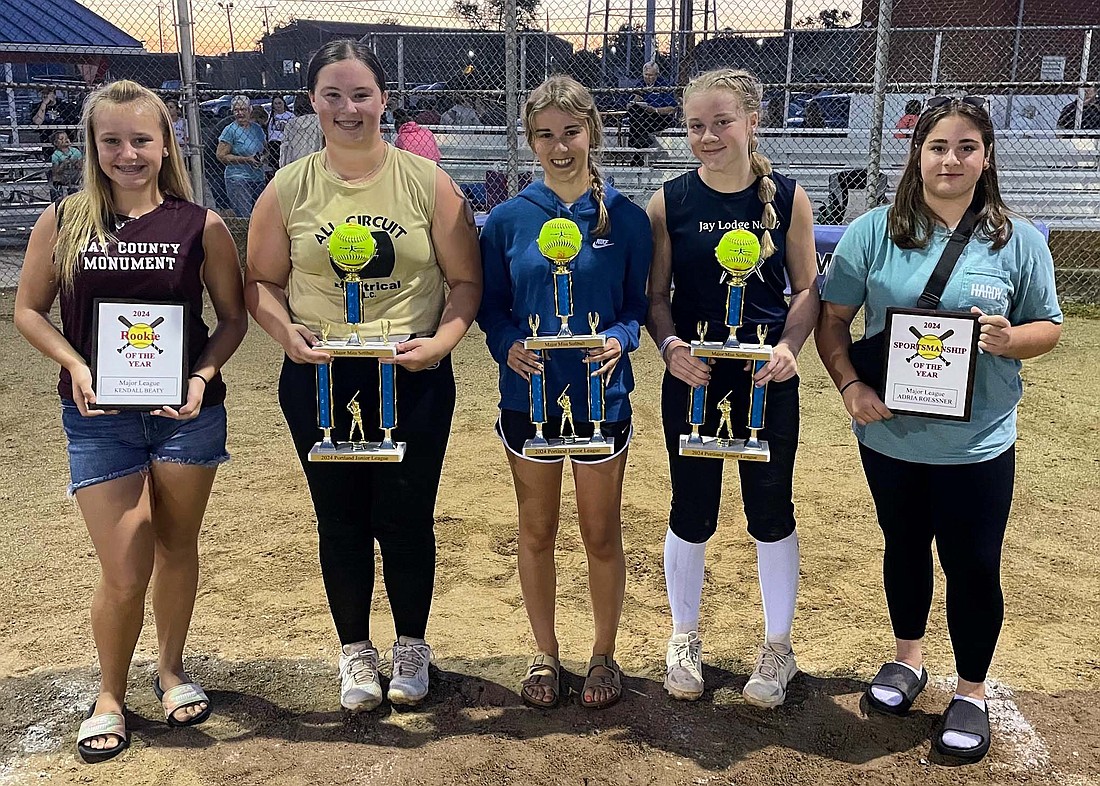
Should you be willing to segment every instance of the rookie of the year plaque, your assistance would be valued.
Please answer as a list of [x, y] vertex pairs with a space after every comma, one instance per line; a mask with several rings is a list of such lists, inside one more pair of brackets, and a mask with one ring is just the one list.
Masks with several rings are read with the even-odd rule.
[[93, 384], [98, 408], [151, 410], [166, 406], [177, 408], [186, 402], [188, 363], [186, 340], [186, 306], [181, 303], [96, 299], [94, 308]]
[[979, 333], [978, 316], [967, 313], [895, 308], [888, 308], [885, 327], [887, 338], [884, 402], [893, 413], [966, 421], [970, 421]]

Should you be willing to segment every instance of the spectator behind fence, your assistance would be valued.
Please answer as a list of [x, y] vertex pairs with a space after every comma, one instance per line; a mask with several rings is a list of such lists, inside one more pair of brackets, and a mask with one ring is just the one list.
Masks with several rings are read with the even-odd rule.
[[[1081, 122], [1079, 128], [1083, 130], [1093, 130], [1100, 129], [1100, 96], [1095, 85], [1084, 89], [1084, 100], [1081, 106]], [[1057, 128], [1062, 129], [1075, 129], [1078, 101], [1075, 100], [1063, 108], [1057, 120]]]
[[921, 112], [922, 105], [920, 100], [908, 100], [905, 105], [905, 112], [899, 119], [896, 125], [898, 132], [893, 135], [897, 139], [904, 139], [910, 137], [913, 129]]
[[434, 135], [431, 130], [422, 127], [413, 120], [406, 109], [397, 107], [392, 110], [396, 132], [395, 147], [399, 149], [405, 150], [438, 163], [441, 159], [440, 151]]
[[271, 111], [267, 126], [267, 131], [269, 158], [273, 169], [277, 169], [280, 165], [281, 146], [284, 140], [285, 129], [288, 123], [294, 118], [295, 114], [288, 109], [285, 99], [280, 95], [273, 95], [271, 99]]
[[83, 157], [80, 151], [72, 146], [68, 134], [64, 131], [56, 131], [52, 139], [55, 149], [51, 157], [51, 201], [56, 201], [67, 195], [75, 193], [79, 191], [82, 180]]
[[294, 116], [286, 124], [283, 130], [283, 139], [279, 150], [278, 163], [280, 168], [321, 149], [324, 145], [324, 139], [318, 118], [308, 97], [299, 95], [294, 102]]
[[656, 147], [657, 143], [654, 134], [667, 128], [675, 121], [677, 106], [676, 96], [669, 90], [657, 90], [653, 88], [670, 87], [669, 83], [659, 76], [659, 69], [656, 63], [651, 61], [643, 66], [642, 79], [636, 87], [645, 88], [644, 92], [636, 93], [631, 96], [627, 109], [627, 114], [629, 129], [629, 146], [635, 148]]
[[188, 145], [190, 141], [186, 118], [181, 116], [180, 108], [178, 102], [171, 100], [165, 102], [169, 112], [169, 116], [172, 122], [172, 129], [177, 141], [181, 147]]
[[460, 95], [456, 96], [455, 103], [450, 109], [443, 113], [440, 120], [440, 124], [445, 125], [470, 126], [477, 126], [481, 125], [481, 121], [474, 109], [469, 104], [468, 99]]
[[256, 200], [264, 188], [263, 158], [266, 144], [266, 134], [261, 126], [253, 121], [250, 101], [244, 94], [234, 97], [231, 104], [234, 122], [226, 127], [218, 139], [217, 157], [225, 166], [225, 185], [230, 205], [239, 218], [249, 218]]
[[482, 124], [488, 126], [508, 126], [507, 116], [504, 108], [500, 103], [487, 99], [478, 98], [475, 102], [474, 108], [480, 119]]
[[441, 124], [441, 115], [437, 107], [438, 101], [434, 98], [428, 98], [423, 103], [423, 108], [414, 118], [417, 123], [422, 126], [437, 125]]

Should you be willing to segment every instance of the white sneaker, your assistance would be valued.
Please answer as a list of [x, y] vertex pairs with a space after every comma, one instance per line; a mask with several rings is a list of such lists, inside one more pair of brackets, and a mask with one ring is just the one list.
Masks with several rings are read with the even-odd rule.
[[702, 673], [701, 650], [702, 642], [697, 632], [693, 631], [686, 634], [675, 634], [669, 640], [666, 655], [666, 676], [664, 682], [664, 688], [673, 698], [691, 701], [698, 699], [703, 694], [704, 684]]
[[417, 704], [427, 695], [429, 684], [428, 668], [432, 655], [431, 648], [425, 643], [402, 636], [393, 644], [392, 655], [392, 678], [389, 685], [388, 697], [392, 704]]
[[377, 708], [382, 700], [382, 691], [378, 673], [379, 653], [369, 640], [342, 646], [339, 662], [339, 671], [341, 683], [341, 705], [348, 710], [357, 711], [368, 711]]
[[746, 701], [761, 708], [775, 708], [784, 702], [789, 680], [799, 672], [792, 649], [776, 643], [765, 643], [760, 649], [755, 668], [743, 691], [743, 695]]

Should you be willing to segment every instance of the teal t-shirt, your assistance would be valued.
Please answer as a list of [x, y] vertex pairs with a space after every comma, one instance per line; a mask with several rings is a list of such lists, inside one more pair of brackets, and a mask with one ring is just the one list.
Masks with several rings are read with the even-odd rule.
[[[266, 133], [262, 127], [253, 121], [247, 127], [243, 127], [236, 123], [229, 124], [219, 136], [219, 142], [225, 142], [229, 144], [231, 154], [237, 156], [252, 156], [263, 150], [267, 140]], [[225, 169], [225, 179], [231, 179], [264, 181], [265, 177], [262, 167], [255, 167], [249, 164], [228, 164]]]
[[[853, 422], [853, 432], [862, 444], [880, 453], [910, 462], [946, 464], [975, 463], [996, 457], [1016, 440], [1016, 411], [1023, 392], [1020, 361], [980, 352], [976, 365], [972, 416], [969, 423], [901, 415], [863, 427]], [[938, 229], [925, 249], [898, 249], [887, 233], [888, 205], [871, 211], [852, 222], [836, 247], [822, 293], [822, 300], [852, 307], [865, 306], [866, 336], [883, 331], [887, 306], [914, 307], [951, 236], [950, 230]], [[1052, 257], [1041, 233], [1026, 220], [1012, 219], [1012, 237], [1002, 249], [994, 250], [989, 242], [973, 236], [960, 257], [945, 287], [940, 306], [943, 310], [968, 312], [975, 305], [986, 313], [1005, 315], [1012, 325], [1038, 321], [1062, 322], [1062, 313], [1057, 300]]]

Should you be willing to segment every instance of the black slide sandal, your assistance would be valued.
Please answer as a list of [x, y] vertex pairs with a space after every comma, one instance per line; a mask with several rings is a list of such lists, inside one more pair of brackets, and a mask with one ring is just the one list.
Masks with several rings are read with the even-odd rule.
[[[927, 683], [928, 678], [927, 670], [922, 667], [919, 679], [907, 666], [895, 662], [890, 662], [883, 665], [865, 692], [865, 697], [869, 706], [879, 712], [898, 716], [906, 714]], [[875, 686], [888, 687], [901, 693], [902, 701], [897, 705], [893, 706], [886, 704], [875, 697], [870, 689]]]
[[[991, 735], [988, 712], [963, 699], [954, 698], [943, 715], [943, 723], [937, 732], [933, 745], [940, 754], [971, 762], [977, 762], [985, 756], [990, 747]], [[973, 735], [981, 738], [981, 743], [973, 748], [956, 748], [943, 743], [942, 736], [945, 731], [959, 732]]]

